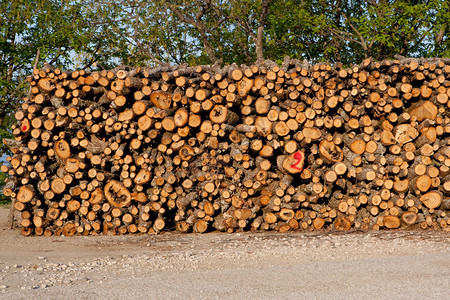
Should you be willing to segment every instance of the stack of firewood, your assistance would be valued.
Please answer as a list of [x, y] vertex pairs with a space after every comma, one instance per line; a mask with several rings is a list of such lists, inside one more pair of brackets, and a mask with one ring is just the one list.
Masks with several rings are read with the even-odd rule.
[[14, 210], [21, 212], [22, 234], [49, 235], [151, 233], [169, 230], [184, 232], [267, 230], [287, 231], [292, 230], [410, 228], [445, 228], [450, 225], [450, 59], [410, 59], [376, 62], [367, 59], [361, 65], [345, 68], [325, 64], [307, 65], [286, 59], [281, 67], [268, 61], [258, 66], [181, 66], [150, 69], [121, 66], [113, 70], [65, 72], [47, 65], [29, 78], [30, 93], [16, 113], [17, 124], [11, 127], [16, 140], [5, 140], [14, 154], [1, 169], [10, 175], [2, 192], [13, 199]]

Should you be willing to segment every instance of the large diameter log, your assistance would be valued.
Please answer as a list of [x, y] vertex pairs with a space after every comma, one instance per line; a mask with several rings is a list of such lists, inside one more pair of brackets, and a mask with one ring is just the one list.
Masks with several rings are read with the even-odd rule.
[[104, 198], [104, 194], [102, 189], [101, 188], [97, 188], [92, 192], [91, 193], [89, 200], [89, 201], [92, 205], [97, 204], [99, 204], [103, 202]]
[[291, 174], [297, 174], [303, 171], [304, 163], [305, 159], [305, 155], [303, 151], [298, 151], [290, 155], [283, 159], [282, 166], [284, 170]]
[[151, 173], [150, 171], [146, 169], [141, 169], [134, 179], [134, 182], [137, 184], [142, 185], [150, 181], [151, 179]]
[[416, 117], [418, 121], [422, 121], [426, 119], [435, 120], [437, 115], [438, 109], [436, 105], [429, 101], [425, 101], [424, 103], [417, 107], [413, 109], [410, 113], [411, 116], [415, 116]]
[[409, 124], [400, 124], [402, 125], [398, 125], [395, 129], [395, 140], [396, 140], [398, 144], [402, 145], [408, 142], [412, 141], [418, 137], [419, 133], [414, 127]]
[[71, 153], [69, 143], [64, 140], [58, 140], [55, 144], [55, 153], [62, 159], [66, 159], [70, 157]]
[[409, 179], [406, 179], [402, 180], [398, 180], [394, 181], [393, 185], [393, 189], [397, 192], [399, 193], [407, 191], [409, 187]]
[[68, 158], [66, 161], [65, 167], [65, 171], [69, 173], [76, 173], [79, 169], [80, 165], [80, 161], [78, 159], [74, 158]]
[[395, 229], [400, 227], [401, 223], [399, 218], [395, 216], [385, 216], [383, 219], [385, 227], [391, 229]]
[[75, 212], [79, 210], [81, 206], [81, 203], [79, 201], [75, 200], [72, 200], [68, 201], [66, 205], [67, 209], [67, 211], [71, 212]]
[[194, 226], [194, 232], [201, 233], [205, 233], [208, 228], [208, 223], [204, 220], [197, 220]]
[[119, 182], [114, 180], [110, 180], [105, 186], [104, 191], [105, 197], [109, 203], [115, 207], [122, 208], [120, 207], [125, 207], [129, 205], [131, 201], [131, 193]]
[[65, 236], [72, 236], [77, 232], [76, 225], [72, 223], [68, 223], [63, 227], [62, 234]]
[[150, 129], [152, 125], [152, 119], [146, 115], [144, 115], [139, 118], [137, 122], [139, 130], [146, 131]]
[[171, 106], [172, 102], [172, 98], [170, 94], [165, 92], [159, 91], [155, 91], [150, 95], [150, 99], [153, 104], [157, 107], [161, 109], [169, 109]]
[[248, 92], [252, 89], [254, 80], [245, 77], [240, 81], [239, 81], [237, 85], [238, 93], [242, 97], [247, 95]]
[[51, 189], [54, 193], [59, 194], [63, 193], [66, 189], [66, 185], [62, 178], [55, 178], [51, 183]]
[[385, 146], [394, 145], [396, 142], [395, 137], [391, 131], [387, 130], [383, 130], [380, 135], [382, 144], [387, 145]]
[[228, 110], [226, 106], [220, 105], [216, 105], [211, 111], [209, 116], [211, 121], [215, 123], [219, 123], [220, 124], [225, 122], [228, 124], [232, 124], [239, 120], [239, 117], [233, 112]]
[[350, 144], [350, 148], [352, 151], [353, 152], [359, 155], [363, 154], [366, 150], [366, 145], [365, 141], [361, 140], [355, 140]]
[[420, 201], [428, 208], [430, 209], [434, 209], [440, 206], [442, 201], [442, 195], [438, 192], [436, 192], [432, 191], [425, 194], [420, 197]]
[[313, 227], [318, 230], [319, 229], [321, 229], [325, 224], [325, 220], [322, 218], [318, 218], [314, 219], [313, 223]]
[[139, 193], [131, 193], [132, 199], [132, 200], [142, 203], [146, 203], [148, 201], [148, 197], [145, 193], [141, 192]]
[[316, 128], [304, 128], [302, 131], [305, 138], [309, 138], [313, 140], [317, 140], [321, 138], [322, 136], [322, 132], [320, 129]]
[[429, 175], [425, 174], [418, 177], [413, 180], [412, 184], [414, 184], [417, 189], [422, 192], [426, 192], [430, 189], [432, 182], [432, 180]]
[[343, 160], [343, 152], [341, 148], [335, 145], [336, 144], [327, 140], [323, 140], [319, 145], [319, 151], [320, 153], [328, 162], [333, 163], [339, 162]]
[[91, 135], [91, 138], [87, 146], [83, 147], [87, 150], [93, 153], [94, 154], [102, 154], [109, 144], [107, 141], [101, 140], [96, 136], [95, 135]]
[[22, 203], [27, 203], [31, 201], [35, 195], [34, 190], [31, 186], [21, 186], [17, 194], [17, 201], [21, 202]]
[[50, 78], [43, 78], [38, 81], [38, 85], [42, 92], [50, 93], [51, 92], [56, 88], [54, 80]]
[[55, 220], [59, 217], [60, 213], [60, 210], [56, 208], [54, 208], [52, 207], [48, 209], [46, 214], [46, 218], [50, 220]]
[[257, 117], [255, 121], [255, 126], [257, 133], [264, 137], [266, 137], [270, 134], [272, 133], [273, 123], [266, 117]]
[[342, 231], [346, 231], [350, 230], [352, 224], [351, 223], [349, 219], [345, 217], [339, 217], [335, 223], [335, 228], [338, 230]]
[[186, 125], [189, 119], [189, 112], [184, 108], [180, 108], [175, 112], [174, 119], [175, 125], [178, 127], [182, 127]]
[[401, 221], [407, 226], [415, 224], [418, 218], [417, 214], [414, 212], [404, 212], [401, 217]]

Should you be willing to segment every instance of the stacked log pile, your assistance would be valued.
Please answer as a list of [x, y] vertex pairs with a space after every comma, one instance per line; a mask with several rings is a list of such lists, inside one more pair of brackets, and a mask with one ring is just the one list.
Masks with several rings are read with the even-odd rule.
[[143, 233], [157, 233], [164, 230], [201, 233], [213, 230], [230, 232], [252, 230], [327, 230], [419, 228], [445, 228], [450, 225], [450, 61], [443, 59], [420, 60], [410, 59], [376, 62], [367, 59], [361, 65], [345, 68], [325, 64], [305, 65], [293, 60], [286, 60], [281, 67], [271, 62], [256, 66], [217, 66], [141, 68], [119, 67], [113, 70], [65, 72], [47, 65], [29, 78], [30, 93], [16, 113], [17, 124], [11, 128], [16, 140], [6, 140], [14, 154], [1, 169], [10, 175], [2, 193], [14, 199], [14, 208], [23, 215], [20, 224], [24, 235], [71, 235]]

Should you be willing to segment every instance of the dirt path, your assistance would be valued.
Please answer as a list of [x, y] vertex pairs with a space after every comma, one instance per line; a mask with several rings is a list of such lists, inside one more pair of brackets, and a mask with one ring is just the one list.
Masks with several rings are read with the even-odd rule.
[[289, 297], [297, 299], [360, 299], [395, 297], [401, 299], [445, 299], [450, 293], [450, 234], [446, 232], [389, 232], [340, 234], [266, 233], [183, 235], [171, 233], [154, 236], [32, 237], [27, 238], [20, 236], [18, 231], [6, 230], [7, 209], [0, 209], [0, 299], [210, 299], [285, 299]]

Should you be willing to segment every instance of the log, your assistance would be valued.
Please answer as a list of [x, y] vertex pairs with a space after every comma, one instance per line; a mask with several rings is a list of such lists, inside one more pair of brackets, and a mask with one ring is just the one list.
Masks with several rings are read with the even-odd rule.
[[399, 218], [395, 216], [386, 216], [383, 218], [384, 224], [384, 226], [389, 229], [396, 229], [400, 227], [401, 223]]
[[69, 144], [64, 140], [60, 140], [55, 143], [55, 152], [58, 156], [58, 157], [62, 159], [66, 159], [70, 157], [71, 153]]
[[297, 174], [303, 171], [304, 164], [305, 160], [305, 155], [303, 151], [298, 151], [288, 156], [283, 159], [282, 166], [284, 170], [291, 174]]
[[116, 207], [124, 207], [128, 205], [130, 203], [131, 199], [131, 195], [130, 193], [121, 183], [114, 180], [111, 180], [105, 185], [104, 192], [106, 200], [113, 206]]
[[150, 100], [157, 108], [162, 109], [169, 109], [171, 106], [172, 102], [172, 98], [170, 94], [166, 92], [158, 91], [156, 91], [150, 94]]
[[435, 120], [438, 110], [435, 104], [429, 101], [425, 101], [420, 105], [415, 108], [411, 111], [408, 113], [412, 116], [416, 117], [417, 121], [422, 121], [426, 119]]
[[442, 201], [442, 195], [438, 192], [436, 192], [432, 191], [434, 192], [429, 192], [425, 194], [420, 197], [420, 201], [427, 207], [430, 209], [434, 209], [440, 206]]
[[327, 140], [323, 140], [319, 145], [319, 149], [321, 156], [327, 160], [327, 161], [331, 163], [335, 163], [339, 162], [343, 160], [343, 152], [341, 148], [333, 143]]
[[418, 218], [417, 214], [414, 212], [404, 212], [401, 217], [401, 221], [407, 226], [414, 225], [416, 222]]

